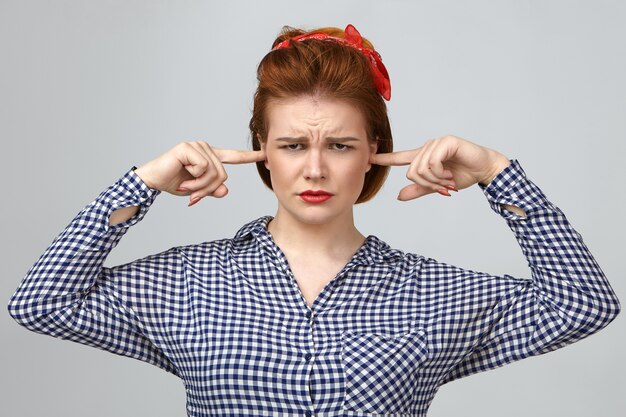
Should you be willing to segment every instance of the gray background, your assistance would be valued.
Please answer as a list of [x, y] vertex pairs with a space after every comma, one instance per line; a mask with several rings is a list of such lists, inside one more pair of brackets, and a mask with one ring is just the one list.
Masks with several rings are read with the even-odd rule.
[[[621, 1], [270, 1], [248, 2], [170, 1], [0, 1], [0, 136], [3, 143], [1, 177], [5, 185], [1, 207], [2, 300], [8, 300], [29, 267], [82, 207], [133, 165], [143, 164], [183, 140], [203, 140], [220, 147], [248, 149], [248, 123], [255, 82], [255, 69], [283, 24], [312, 27], [352, 23], [374, 42], [390, 72], [393, 90], [389, 109], [397, 150], [418, 147], [427, 139], [451, 133], [499, 150], [520, 161], [527, 173], [568, 216], [600, 263], [622, 301], [626, 301], [626, 287], [623, 276], [624, 174], [626, 123], [626, 8]], [[185, 416], [183, 384], [173, 376], [145, 363], [23, 330], [4, 312], [0, 317], [2, 335], [0, 416]], [[442, 386], [428, 416], [623, 416], [626, 409], [625, 321], [623, 313], [613, 324], [595, 336], [561, 350]], [[404, 168], [395, 168], [378, 198], [356, 209], [357, 224], [364, 234], [376, 234], [393, 246], [475, 270], [528, 276], [526, 263], [505, 223], [490, 210], [477, 186], [446, 199], [436, 194], [408, 203], [396, 202], [395, 195], [406, 182]], [[143, 222], [131, 229], [106, 262], [109, 267], [178, 245], [231, 236], [244, 222], [275, 211], [274, 195], [263, 187], [252, 165], [229, 167], [231, 195], [222, 200], [205, 200], [189, 209], [184, 199], [162, 194]]]

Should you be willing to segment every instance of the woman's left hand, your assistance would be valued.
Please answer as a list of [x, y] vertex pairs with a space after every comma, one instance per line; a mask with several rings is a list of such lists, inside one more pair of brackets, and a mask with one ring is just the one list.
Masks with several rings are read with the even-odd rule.
[[469, 187], [477, 183], [488, 185], [494, 177], [510, 164], [509, 159], [499, 152], [473, 143], [455, 136], [448, 135], [440, 138], [427, 141], [422, 147], [412, 150], [372, 155], [369, 163], [386, 166], [397, 166], [410, 165], [406, 177], [414, 183], [403, 188], [397, 198], [404, 201], [414, 199], [435, 192], [449, 196], [448, 190], [455, 191]]

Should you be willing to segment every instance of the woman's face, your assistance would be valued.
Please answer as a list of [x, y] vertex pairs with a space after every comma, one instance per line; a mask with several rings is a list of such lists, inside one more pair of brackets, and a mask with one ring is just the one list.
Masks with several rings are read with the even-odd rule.
[[287, 100], [274, 101], [269, 104], [266, 117], [268, 129], [267, 141], [262, 144], [266, 152], [266, 166], [270, 173], [272, 186], [279, 203], [278, 216], [289, 217], [293, 220], [309, 224], [323, 224], [335, 221], [352, 220], [352, 208], [363, 188], [365, 174], [370, 170], [369, 156], [376, 151], [376, 145], [367, 141], [366, 123], [360, 110], [344, 101], [331, 99], [318, 99], [310, 97], [299, 97]]

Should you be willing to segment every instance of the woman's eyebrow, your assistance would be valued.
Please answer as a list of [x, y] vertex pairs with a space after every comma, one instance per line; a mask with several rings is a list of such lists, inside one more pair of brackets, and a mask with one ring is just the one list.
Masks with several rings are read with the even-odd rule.
[[[328, 142], [341, 142], [360, 141], [360, 139], [355, 137], [328, 137], [324, 139]], [[304, 142], [308, 141], [308, 137], [280, 137], [275, 139], [275, 141], [294, 142]]]
[[355, 137], [328, 137], [327, 136], [326, 141], [331, 142], [345, 142], [356, 141], [360, 141], [360, 139]]
[[308, 140], [308, 138], [304, 137], [280, 137], [275, 139], [275, 141], [295, 142], [304, 142]]

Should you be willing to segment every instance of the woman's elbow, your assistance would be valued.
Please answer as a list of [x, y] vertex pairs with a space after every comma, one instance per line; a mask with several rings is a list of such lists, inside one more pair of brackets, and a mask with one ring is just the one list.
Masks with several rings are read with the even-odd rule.
[[37, 304], [32, 300], [26, 299], [15, 294], [11, 298], [7, 304], [7, 308], [10, 316], [21, 326], [33, 331], [39, 331], [43, 316], [38, 312]]
[[599, 313], [600, 317], [599, 320], [601, 321], [602, 327], [605, 327], [613, 321], [619, 314], [621, 310], [621, 306], [620, 302], [615, 293], [612, 293], [610, 297], [609, 297], [600, 304]]

